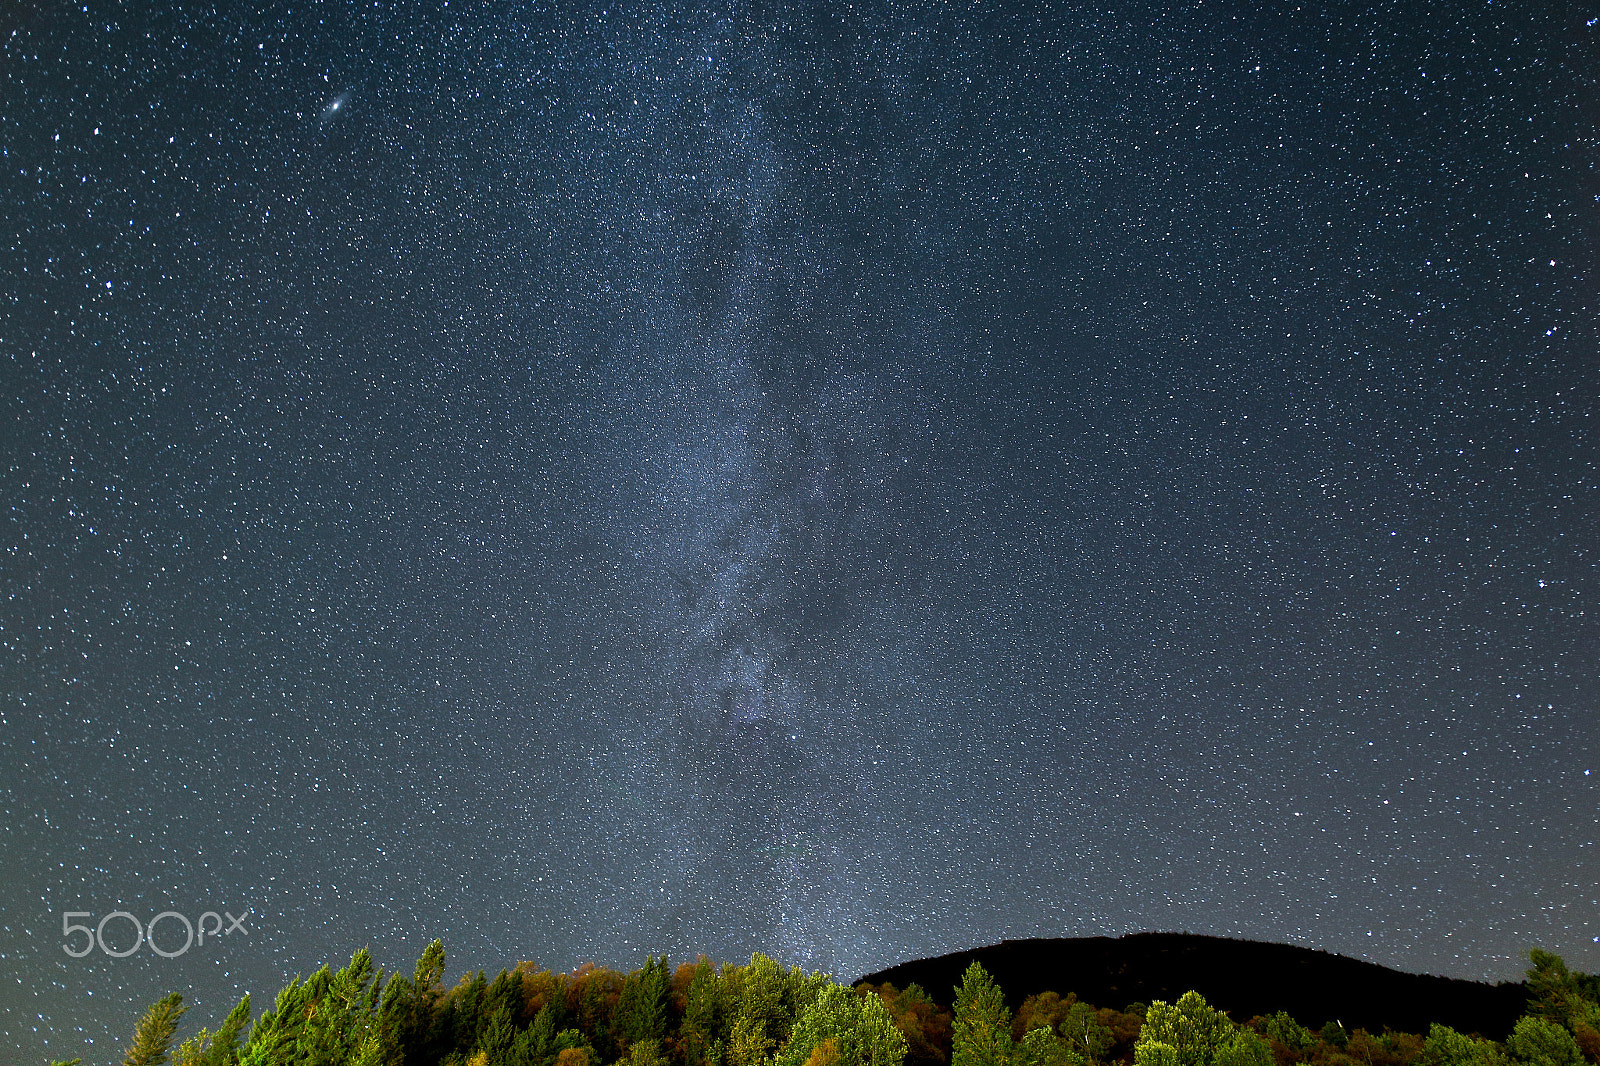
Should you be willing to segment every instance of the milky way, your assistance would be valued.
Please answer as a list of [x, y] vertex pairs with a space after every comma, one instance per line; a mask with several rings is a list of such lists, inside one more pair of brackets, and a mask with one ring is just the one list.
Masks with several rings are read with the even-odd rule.
[[[1597, 11], [1481, 5], [1089, 7], [390, 5], [338, 9], [94, 4], [0, 18], [0, 397], [4, 402], [0, 872], [3, 1042], [33, 1055], [110, 1061], [143, 1004], [180, 990], [197, 1025], [365, 943], [391, 968], [443, 937], [451, 970], [767, 954], [844, 976], [1004, 938], [1185, 930], [1299, 943], [1411, 969], [1502, 980], [1539, 944], [1598, 970], [1596, 527]], [[64, 952], [63, 916], [248, 911], [247, 929], [174, 956]], [[133, 940], [122, 918], [104, 930], [113, 951]]]

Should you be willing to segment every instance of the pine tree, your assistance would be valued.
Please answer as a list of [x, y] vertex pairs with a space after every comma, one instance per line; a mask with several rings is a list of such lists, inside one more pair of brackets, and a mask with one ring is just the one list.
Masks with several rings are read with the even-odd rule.
[[856, 1029], [860, 1066], [903, 1066], [908, 1050], [908, 1040], [898, 1027], [881, 997], [873, 995], [858, 997], [859, 1011]]
[[446, 959], [442, 941], [436, 939], [429, 946], [417, 962], [413, 983], [420, 995], [432, 992], [442, 979]]
[[1086, 1060], [1074, 1050], [1068, 1046], [1047, 1026], [1035, 1026], [1027, 1031], [1021, 1041], [1016, 1044], [1012, 1057], [1014, 1066], [1085, 1066]]
[[240, 1066], [278, 1066], [294, 1055], [305, 1023], [308, 1004], [308, 987], [297, 976], [280, 992], [271, 1011], [265, 1012], [252, 1028], [250, 1037], [238, 1059]]
[[171, 993], [152, 1006], [137, 1024], [134, 1036], [124, 1059], [124, 1066], [160, 1066], [168, 1062], [170, 1045], [180, 1020], [186, 1009], [182, 1004], [182, 997], [177, 993]]
[[452, 992], [449, 1003], [453, 1047], [464, 1053], [474, 1046], [487, 1019], [483, 1017], [482, 1009], [488, 986], [484, 972], [480, 969], [467, 976]]
[[1010, 1031], [1010, 1014], [1004, 1003], [1001, 991], [980, 964], [974, 961], [965, 972], [961, 985], [956, 990], [952, 1043], [951, 1066], [1007, 1066], [1011, 1058], [1012, 1038]]
[[1582, 1057], [1578, 1044], [1567, 1030], [1547, 1020], [1529, 1015], [1520, 1019], [1506, 1042], [1506, 1050], [1516, 1062], [1530, 1066], [1581, 1066]]
[[1212, 1066], [1218, 1050], [1232, 1039], [1234, 1026], [1225, 1013], [1210, 1007], [1197, 991], [1187, 991], [1174, 1005], [1155, 999], [1147, 1009], [1145, 1022], [1135, 1049], [1136, 1066], [1167, 1066], [1169, 1059], [1179, 1066]]
[[721, 1036], [723, 1020], [723, 989], [716, 972], [707, 960], [703, 957], [695, 964], [685, 997], [684, 1013], [679, 1030], [679, 1040], [685, 1066], [718, 1066], [721, 1057], [710, 1054], [713, 1044]]
[[475, 1049], [486, 1053], [489, 1061], [498, 1064], [509, 1052], [515, 1040], [517, 1032], [508, 1007], [502, 1005], [497, 1007], [489, 1014], [487, 1022], [482, 1026]]
[[734, 1023], [728, 1040], [727, 1057], [730, 1066], [764, 1066], [767, 1054], [776, 1043], [766, 1035], [764, 1025], [754, 1017], [741, 1016]]
[[615, 1011], [613, 1029], [620, 1051], [628, 1053], [634, 1044], [644, 1041], [658, 1041], [666, 1034], [667, 1004], [670, 976], [664, 956], [659, 962], [650, 956], [642, 970], [629, 975], [625, 980]]
[[203, 1060], [203, 1066], [236, 1066], [239, 1058], [241, 1035], [250, 1022], [250, 997], [247, 992], [225, 1018]]
[[775, 960], [756, 952], [752, 956], [750, 964], [740, 970], [737, 1014], [735, 1025], [744, 1022], [743, 1036], [735, 1042], [731, 1029], [728, 1044], [730, 1061], [739, 1061], [734, 1058], [737, 1043], [739, 1055], [748, 1055], [757, 1044], [764, 1044], [768, 1049], [788, 1041], [790, 1027], [796, 1014], [795, 994], [801, 979], [798, 971], [787, 973]]
[[541, 1045], [536, 1023], [517, 1033], [505, 1057], [505, 1066], [543, 1066], [549, 1045], [548, 1040]]

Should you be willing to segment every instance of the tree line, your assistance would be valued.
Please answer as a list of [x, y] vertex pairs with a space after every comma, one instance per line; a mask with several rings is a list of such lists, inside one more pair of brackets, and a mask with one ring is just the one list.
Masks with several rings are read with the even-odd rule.
[[704, 957], [671, 970], [663, 957], [627, 974], [591, 965], [565, 975], [524, 963], [489, 980], [478, 970], [444, 987], [445, 949], [435, 940], [408, 975], [377, 970], [365, 948], [337, 971], [327, 966], [282, 988], [271, 1007], [253, 1019], [247, 994], [213, 1032], [205, 1028], [172, 1049], [185, 1008], [176, 992], [157, 1002], [140, 1018], [122, 1066], [1033, 1066], [1600, 1066], [1600, 977], [1570, 971], [1560, 956], [1534, 949], [1527, 975], [1528, 1009], [1504, 1043], [1436, 1024], [1426, 1033], [1348, 1031], [1334, 1018], [1314, 1030], [1283, 1012], [1237, 1023], [1192, 990], [1173, 1002], [1132, 1003], [1120, 1011], [1049, 992], [1029, 997], [1012, 1013], [998, 985], [977, 961], [966, 970], [949, 1010], [914, 983], [902, 991], [890, 984], [844, 987], [825, 975], [787, 968], [758, 953], [747, 965], [714, 965]]

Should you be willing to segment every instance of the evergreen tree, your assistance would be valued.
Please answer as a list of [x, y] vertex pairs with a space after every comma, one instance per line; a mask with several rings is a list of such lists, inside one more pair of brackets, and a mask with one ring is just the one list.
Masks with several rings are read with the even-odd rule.
[[726, 1056], [729, 1066], [765, 1066], [768, 1053], [776, 1042], [766, 1035], [765, 1025], [758, 1018], [742, 1015], [734, 1022], [727, 1044]]
[[1423, 1046], [1422, 1066], [1506, 1066], [1505, 1057], [1498, 1047], [1491, 1042], [1462, 1034], [1450, 1027], [1435, 1022], [1431, 1027]]
[[388, 1066], [392, 1063], [397, 1064], [399, 1060], [392, 1056], [386, 1051], [384, 1042], [379, 1032], [370, 1030], [362, 1039], [350, 1061], [350, 1066]]
[[1528, 1015], [1519, 1020], [1506, 1043], [1506, 1050], [1514, 1061], [1527, 1066], [1580, 1066], [1582, 1058], [1578, 1043], [1566, 1029], [1542, 1018]]
[[1530, 1014], [1557, 1025], [1564, 1026], [1572, 1032], [1583, 1056], [1591, 1062], [1600, 1062], [1600, 977], [1570, 971], [1562, 958], [1536, 948], [1529, 952], [1533, 967], [1526, 972]]
[[452, 992], [447, 1002], [451, 1044], [456, 1050], [466, 1053], [476, 1045], [481, 1030], [486, 1020], [481, 1012], [488, 987], [483, 970], [477, 970], [464, 977], [461, 982]]
[[[1234, 1026], [1225, 1013], [1210, 1007], [1197, 991], [1187, 991], [1174, 1005], [1156, 999], [1147, 1008], [1144, 1025], [1135, 1048], [1136, 1066], [1166, 1066], [1170, 1058], [1179, 1066], [1211, 1066], [1219, 1049], [1232, 1038]], [[1172, 1056], [1160, 1049], [1171, 1049]]]
[[952, 1041], [951, 1066], [1008, 1066], [1012, 1049], [1009, 1012], [1004, 1003], [1001, 991], [980, 964], [974, 961], [965, 972], [961, 985], [956, 988]]
[[1048, 1026], [1035, 1026], [1027, 1031], [1015, 1047], [1012, 1056], [1013, 1066], [1086, 1066], [1086, 1060], [1064, 1042]]
[[502, 1004], [494, 1009], [481, 1029], [474, 1050], [485, 1052], [490, 1063], [498, 1064], [509, 1054], [518, 1033], [511, 1017], [510, 1009]]
[[1308, 1051], [1317, 1044], [1318, 1038], [1286, 1012], [1280, 1011], [1272, 1015], [1255, 1020], [1260, 1032], [1268, 1039], [1276, 1042], [1289, 1051], [1295, 1053]]
[[666, 959], [657, 960], [650, 956], [642, 970], [630, 974], [624, 981], [614, 1016], [613, 1031], [622, 1051], [631, 1054], [631, 1047], [640, 1042], [657, 1042], [666, 1035], [670, 976]]
[[[800, 975], [786, 973], [775, 961], [757, 952], [748, 966], [741, 968], [737, 978], [739, 986], [735, 1027], [741, 1022], [745, 1023], [740, 1039], [736, 1042], [730, 1030], [729, 1047], [730, 1061], [734, 1061], [735, 1043], [740, 1048], [738, 1055], [744, 1055], [757, 1044], [770, 1048], [787, 1041], [795, 1012], [795, 987]], [[753, 1066], [739, 1059], [739, 1066]]]
[[405, 1057], [405, 1049], [409, 1044], [416, 1027], [417, 1008], [414, 984], [400, 973], [393, 973], [385, 985], [376, 1014], [376, 1031], [380, 1049], [375, 1053], [381, 1063], [401, 1063]]
[[350, 964], [335, 972], [325, 967], [312, 977], [307, 995], [310, 1008], [298, 1042], [300, 1059], [304, 1066], [345, 1066], [360, 1048], [373, 1027], [376, 1004], [376, 978], [380, 976], [374, 969], [369, 950], [362, 948], [353, 954]]
[[250, 997], [247, 992], [226, 1017], [204, 1059], [203, 1066], [237, 1066], [240, 1049], [240, 1039], [251, 1019]]
[[498, 1011], [504, 1008], [513, 1025], [519, 1025], [524, 1015], [525, 1001], [525, 981], [523, 972], [518, 969], [509, 971], [503, 970], [491, 984], [486, 995], [484, 1009], [486, 1017], [491, 1017]]
[[544, 1066], [549, 1048], [549, 1040], [541, 1047], [535, 1025], [531, 1025], [517, 1033], [505, 1056], [505, 1066]]
[[[685, 997], [684, 1015], [679, 1030], [679, 1041], [685, 1066], [720, 1066], [721, 1059], [719, 1039], [722, 1035], [725, 1015], [724, 988], [716, 972], [706, 959], [702, 958], [695, 964]], [[719, 1049], [713, 1054], [714, 1045]]]
[[194, 1036], [180, 1044], [178, 1050], [172, 1057], [173, 1066], [202, 1066], [212, 1041], [213, 1037], [207, 1028], [202, 1027]]
[[227, 1016], [221, 1028], [213, 1035], [204, 1027], [193, 1037], [181, 1045], [174, 1059], [175, 1066], [236, 1066], [239, 1056], [239, 1035], [250, 1020], [249, 997], [247, 993]]
[[419, 994], [425, 995], [433, 991], [442, 979], [446, 958], [442, 942], [436, 938], [427, 948], [417, 962], [413, 983]]
[[124, 1066], [160, 1066], [168, 1062], [170, 1045], [180, 1020], [186, 1009], [179, 994], [171, 993], [160, 1000], [150, 1008], [137, 1024], [133, 1039], [125, 1055]]
[[272, 1010], [265, 1012], [252, 1028], [250, 1037], [239, 1057], [239, 1066], [277, 1066], [290, 1060], [295, 1053], [299, 1038], [304, 1025], [307, 1002], [307, 988], [297, 976], [279, 994]]

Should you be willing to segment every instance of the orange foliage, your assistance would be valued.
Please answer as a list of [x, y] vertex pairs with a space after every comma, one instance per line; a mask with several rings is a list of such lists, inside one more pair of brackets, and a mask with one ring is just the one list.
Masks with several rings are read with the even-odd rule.
[[807, 1061], [806, 1066], [837, 1066], [840, 1058], [840, 1053], [835, 1039], [830, 1037], [823, 1040], [815, 1047]]
[[1422, 1058], [1424, 1042], [1422, 1036], [1386, 1030], [1381, 1036], [1376, 1037], [1359, 1027], [1349, 1039], [1346, 1054], [1351, 1058], [1368, 1066], [1411, 1066]]
[[1600, 1033], [1593, 1027], [1583, 1021], [1577, 1021], [1572, 1028], [1580, 1050], [1587, 1061], [1591, 1063], [1600, 1063]]
[[585, 963], [568, 979], [566, 990], [566, 1006], [577, 1027], [587, 1034], [595, 1033], [612, 1017], [623, 986], [624, 975], [592, 963]]
[[1019, 1041], [1029, 1032], [1036, 1028], [1046, 1027], [1059, 1034], [1059, 1026], [1077, 1000], [1076, 994], [1070, 993], [1064, 998], [1051, 990], [1043, 993], [1030, 996], [1022, 1003], [1013, 1022], [1013, 1038]]
[[564, 1007], [566, 1000], [566, 975], [552, 973], [547, 970], [540, 969], [526, 975], [523, 980], [524, 1016], [530, 1018], [537, 1014], [546, 1004], [551, 1004], [558, 1012]]
[[876, 994], [881, 998], [895, 1025], [906, 1038], [908, 1047], [905, 1066], [946, 1066], [950, 1057], [952, 1020], [950, 1012], [934, 1003], [924, 992], [914, 987], [903, 992], [886, 982], [880, 986], [858, 985], [857, 994]]
[[1097, 1022], [1111, 1031], [1115, 1043], [1106, 1056], [1111, 1061], [1133, 1061], [1133, 1048], [1143, 1027], [1143, 1017], [1136, 1013], [1128, 1013], [1109, 1008], [1099, 1008], [1096, 1013]]

